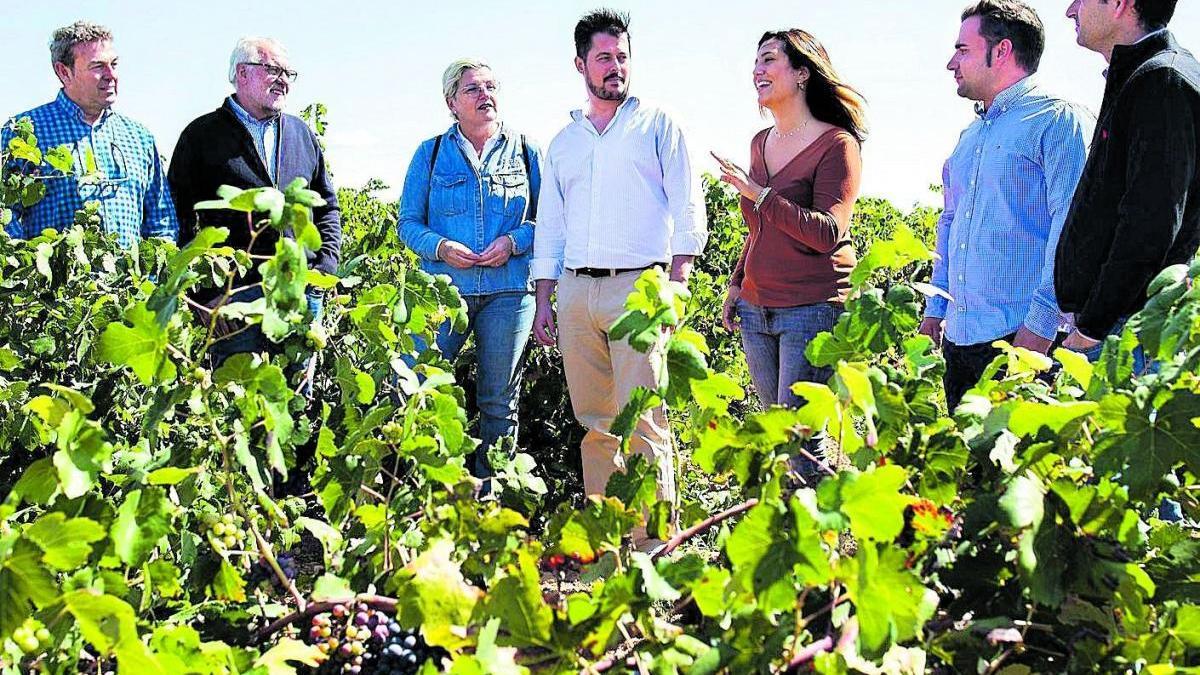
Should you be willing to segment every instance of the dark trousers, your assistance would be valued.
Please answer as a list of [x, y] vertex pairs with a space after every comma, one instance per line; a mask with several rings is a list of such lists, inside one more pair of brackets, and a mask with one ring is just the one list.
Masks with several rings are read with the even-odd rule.
[[[992, 346], [992, 340], [978, 344], [962, 346], [944, 340], [942, 350], [946, 365], [946, 370], [943, 379], [948, 411], [952, 413], [968, 390], [977, 384], [985, 369], [1002, 351]], [[1014, 334], [996, 339], [1012, 342]]]

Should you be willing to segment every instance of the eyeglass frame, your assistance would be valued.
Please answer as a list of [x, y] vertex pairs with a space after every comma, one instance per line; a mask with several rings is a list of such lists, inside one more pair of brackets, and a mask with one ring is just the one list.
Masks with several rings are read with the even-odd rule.
[[273, 80], [278, 80], [284, 77], [289, 84], [295, 83], [299, 75], [298, 71], [288, 69], [277, 65], [258, 62], [248, 62], [242, 62], [238, 65], [244, 65], [259, 66], [264, 68]]
[[[484, 86], [473, 83], [465, 87], [460, 88], [457, 93], [466, 95], [470, 97], [476, 97], [485, 90], [490, 94], [495, 94], [500, 88], [498, 81], [485, 82]], [[474, 88], [474, 93], [470, 90]]]

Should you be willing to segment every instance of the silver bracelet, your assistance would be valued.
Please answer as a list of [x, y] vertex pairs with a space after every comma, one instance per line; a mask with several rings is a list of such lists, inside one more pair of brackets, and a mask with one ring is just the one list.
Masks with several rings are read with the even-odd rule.
[[762, 204], [772, 189], [771, 187], [764, 187], [755, 201], [753, 207], [755, 212], [759, 211]]

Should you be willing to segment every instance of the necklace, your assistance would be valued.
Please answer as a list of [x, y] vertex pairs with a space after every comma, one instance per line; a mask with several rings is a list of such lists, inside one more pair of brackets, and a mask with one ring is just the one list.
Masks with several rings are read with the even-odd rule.
[[785, 133], [781, 132], [777, 127], [774, 128], [774, 132], [777, 138], [787, 138], [803, 132], [812, 118], [810, 117], [797, 127]]

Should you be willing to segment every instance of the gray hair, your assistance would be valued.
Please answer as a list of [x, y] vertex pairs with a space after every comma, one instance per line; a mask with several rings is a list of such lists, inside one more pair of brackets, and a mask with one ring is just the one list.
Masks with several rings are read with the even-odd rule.
[[258, 61], [261, 57], [264, 48], [268, 48], [282, 56], [286, 56], [287, 51], [282, 44], [272, 38], [254, 37], [244, 37], [239, 39], [230, 57], [228, 79], [231, 84], [236, 84], [237, 66], [243, 63]]
[[75, 46], [92, 42], [112, 41], [113, 37], [109, 29], [102, 25], [80, 20], [68, 26], [59, 28], [53, 33], [50, 45], [52, 64], [60, 63], [69, 67], [73, 67], [75, 58], [73, 50]]
[[480, 59], [470, 58], [461, 58], [452, 62], [445, 70], [442, 79], [443, 93], [447, 103], [456, 94], [460, 81], [467, 70], [492, 69], [489, 65]]

